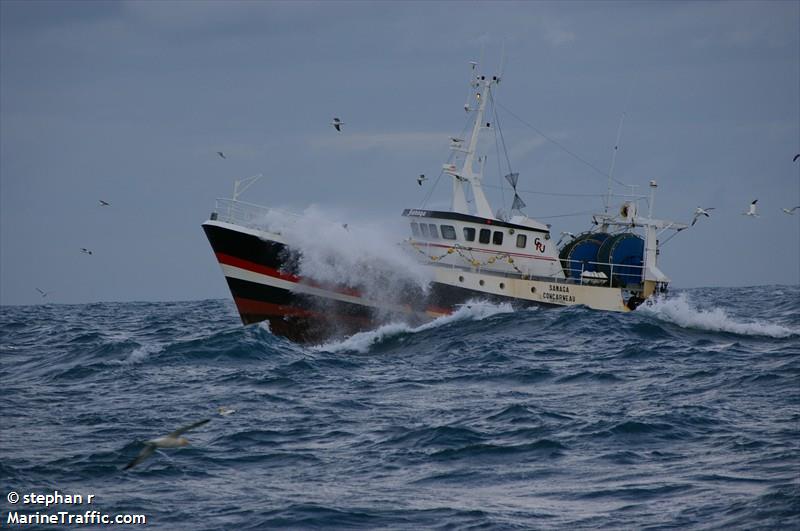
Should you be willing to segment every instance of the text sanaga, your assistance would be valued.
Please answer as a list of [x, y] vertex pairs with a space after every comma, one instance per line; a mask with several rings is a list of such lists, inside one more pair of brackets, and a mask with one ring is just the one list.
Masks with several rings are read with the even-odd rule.
[[551, 302], [564, 303], [571, 303], [576, 301], [575, 296], [570, 294], [570, 291], [569, 287], [564, 285], [550, 284], [547, 291], [542, 294], [543, 299]]

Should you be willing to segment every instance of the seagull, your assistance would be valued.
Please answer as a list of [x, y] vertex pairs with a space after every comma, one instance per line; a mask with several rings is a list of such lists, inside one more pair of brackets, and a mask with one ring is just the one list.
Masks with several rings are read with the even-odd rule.
[[558, 242], [557, 241], [556, 247], [560, 246], [560, 245], [566, 236], [573, 238], [576, 236], [572, 233], [567, 231], [563, 231], [560, 233], [561, 237]]
[[111, 206], [110, 202], [105, 201], [101, 199], [99, 200], [100, 206]]
[[754, 217], [759, 217], [756, 210], [756, 204], [758, 200], [758, 199], [752, 201], [747, 212], [740, 213], [743, 215]]
[[339, 132], [341, 132], [341, 126], [345, 124], [338, 117], [334, 117], [332, 122], [331, 123], [335, 129]]
[[81, 252], [85, 254], [92, 255], [92, 251], [87, 249], [88, 248], [81, 248]]
[[714, 210], [713, 206], [708, 208], [697, 207], [694, 213], [694, 217], [691, 226], [694, 226], [699, 217], [702, 216], [710, 217], [709, 211]]
[[794, 211], [798, 209], [800, 209], [800, 206], [794, 206], [796, 207], [788, 208], [782, 208], [782, 211], [787, 214], [792, 215], [794, 215]]
[[219, 415], [223, 416], [227, 416], [236, 412], [236, 410], [231, 408], [228, 408], [224, 406], [220, 406], [222, 407], [218, 407], [217, 411]]
[[53, 291], [45, 291], [37, 287], [36, 290], [41, 294], [42, 298], [47, 298], [45, 297], [49, 296], [47, 295]]
[[418, 185], [422, 186], [422, 183], [427, 180], [427, 178], [424, 174], [420, 174], [418, 178], [417, 179]]
[[184, 433], [207, 423], [211, 420], [205, 419], [180, 428], [165, 436], [150, 440], [145, 441], [145, 446], [141, 451], [138, 456], [126, 465], [123, 470], [127, 470], [142, 462], [151, 456], [157, 449], [164, 448], [174, 448], [183, 447], [189, 445], [189, 441], [185, 438], [180, 436]]
[[218, 156], [222, 158], [222, 159], [226, 159], [226, 157], [223, 152], [219, 151], [217, 151]]

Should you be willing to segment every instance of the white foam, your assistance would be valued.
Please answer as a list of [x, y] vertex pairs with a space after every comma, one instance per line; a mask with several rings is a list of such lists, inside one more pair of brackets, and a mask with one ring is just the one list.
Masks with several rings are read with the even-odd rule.
[[280, 233], [292, 249], [299, 252], [298, 263], [300, 275], [324, 283], [332, 283], [358, 289], [371, 298], [386, 298], [402, 290], [404, 284], [412, 283], [425, 291], [430, 281], [430, 273], [397, 244], [403, 238], [393, 230], [392, 222], [350, 222], [334, 221], [348, 218], [337, 213], [323, 210], [313, 204], [298, 216], [289, 216], [273, 211], [261, 221], [269, 231]]
[[314, 347], [313, 350], [329, 352], [338, 352], [347, 351], [365, 353], [373, 346], [393, 337], [404, 334], [412, 334], [440, 327], [458, 321], [469, 321], [480, 320], [500, 313], [509, 313], [514, 311], [509, 303], [494, 304], [489, 302], [477, 300], [469, 302], [461, 306], [453, 313], [440, 317], [416, 327], [412, 327], [405, 323], [391, 323], [383, 325], [376, 329], [355, 334], [343, 340], [329, 343]]
[[650, 305], [644, 303], [636, 311], [652, 315], [661, 320], [686, 328], [732, 333], [741, 335], [762, 336], [777, 338], [785, 338], [795, 335], [800, 335], [800, 330], [796, 330], [777, 324], [757, 321], [745, 322], [738, 321], [728, 316], [724, 309], [717, 307], [707, 310], [694, 308], [684, 292], [675, 297], [659, 300]]
[[163, 346], [156, 344], [150, 344], [141, 346], [133, 350], [127, 358], [123, 360], [114, 360], [121, 365], [131, 365], [139, 363], [143, 361], [153, 354], [159, 353], [163, 350]]

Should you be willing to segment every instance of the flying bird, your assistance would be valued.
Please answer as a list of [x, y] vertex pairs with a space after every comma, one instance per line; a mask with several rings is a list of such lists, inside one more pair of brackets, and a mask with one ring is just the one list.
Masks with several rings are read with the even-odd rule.
[[793, 162], [797, 161], [800, 157], [800, 154], [796, 154], [793, 158]]
[[341, 132], [341, 126], [345, 124], [338, 117], [334, 117], [332, 122], [331, 123], [335, 129], [339, 132]]
[[800, 209], [800, 206], [794, 206], [796, 207], [788, 208], [782, 208], [782, 211], [787, 214], [792, 215], [794, 215], [794, 211], [798, 209]]
[[420, 174], [417, 178], [418, 185], [422, 186], [422, 183], [427, 180], [427, 178], [424, 174]]
[[182, 434], [210, 422], [210, 419], [205, 419], [180, 428], [165, 436], [150, 440], [145, 441], [145, 446], [138, 455], [138, 456], [126, 465], [123, 470], [127, 470], [142, 462], [151, 456], [157, 449], [166, 448], [174, 448], [183, 447], [189, 445], [189, 441], [185, 437], [181, 437]]
[[45, 291], [37, 287], [38, 288], [35, 288], [41, 295], [42, 298], [46, 298], [50, 292], [51, 293], [53, 292], [51, 291]]
[[218, 156], [222, 158], [222, 159], [226, 159], [227, 158], [222, 151], [217, 151]]
[[108, 202], [104, 200], [101, 199], [99, 200], [100, 206], [111, 206], [110, 202]]
[[85, 254], [91, 255], [93, 254], [92, 251], [86, 248], [81, 248], [81, 252]]
[[560, 233], [561, 237], [558, 242], [557, 241], [556, 247], [560, 246], [565, 237], [569, 236], [570, 238], [574, 238], [575, 236], [574, 234], [568, 231], [563, 231]]
[[714, 210], [713, 206], [708, 208], [697, 207], [694, 213], [693, 222], [692, 220], [691, 226], [694, 226], [700, 216], [710, 217], [709, 211]]
[[757, 213], [756, 206], [758, 199], [752, 201], [747, 212], [743, 212], [742, 215], [750, 216], [751, 217], [759, 217]]

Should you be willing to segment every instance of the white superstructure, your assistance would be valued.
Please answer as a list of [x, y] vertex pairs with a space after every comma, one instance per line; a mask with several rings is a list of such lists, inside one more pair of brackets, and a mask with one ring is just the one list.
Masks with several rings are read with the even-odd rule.
[[[500, 295], [555, 304], [584, 304], [597, 309], [620, 310], [631, 309], [657, 291], [665, 291], [669, 278], [657, 267], [658, 235], [667, 230], [683, 230], [687, 225], [653, 218], [652, 213], [656, 182], [650, 181], [649, 215], [640, 216], [636, 201], [624, 202], [616, 216], [606, 212], [592, 217], [597, 230], [579, 235], [559, 250], [553, 242], [549, 225], [528, 217], [520, 211], [524, 204], [516, 192], [517, 174], [506, 175], [514, 190], [513, 217], [501, 219], [494, 213], [481, 185], [486, 157], [477, 152], [481, 134], [493, 128], [493, 124], [486, 120], [486, 106], [500, 77], [477, 74], [476, 63], [472, 63], [471, 98], [465, 106], [465, 111], [475, 113], [469, 139], [451, 138], [452, 161], [443, 165], [443, 173], [452, 178], [452, 202], [450, 211], [408, 209], [402, 214], [410, 219], [411, 237], [405, 242], [422, 262], [432, 267], [437, 281], [492, 295]], [[543, 297], [544, 293], [570, 293], [570, 296]], [[644, 239], [635, 234], [642, 230]]]

